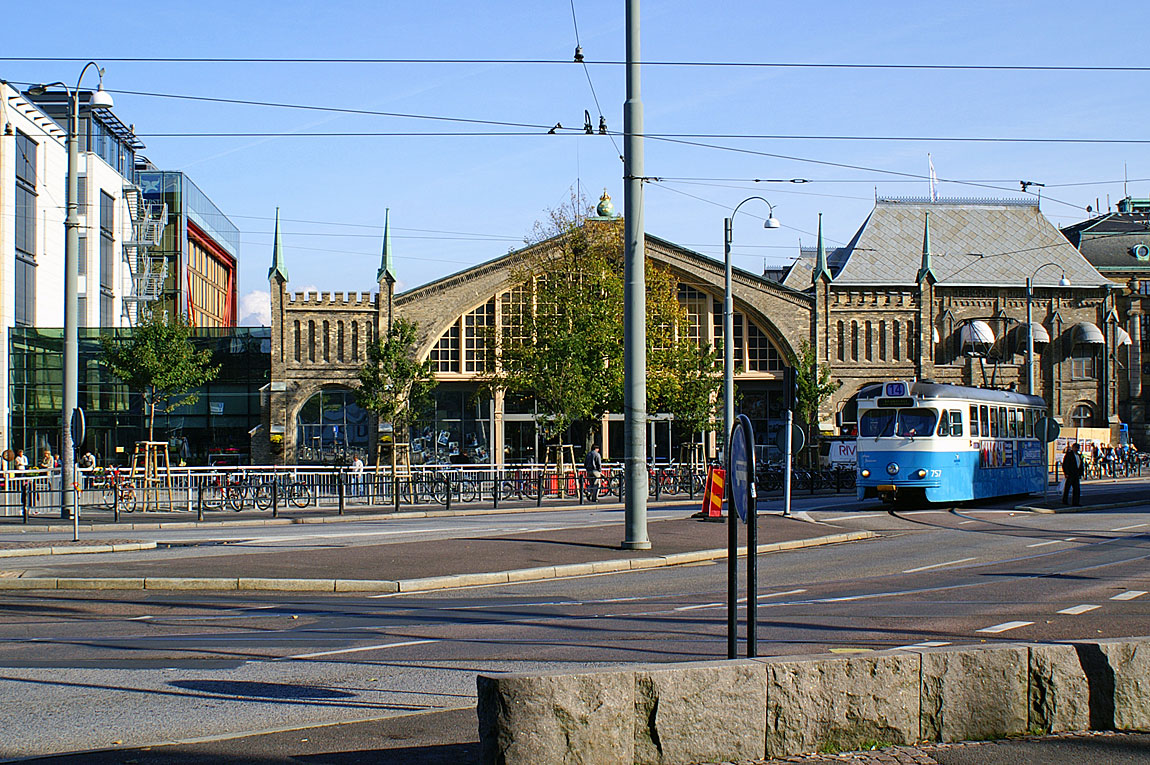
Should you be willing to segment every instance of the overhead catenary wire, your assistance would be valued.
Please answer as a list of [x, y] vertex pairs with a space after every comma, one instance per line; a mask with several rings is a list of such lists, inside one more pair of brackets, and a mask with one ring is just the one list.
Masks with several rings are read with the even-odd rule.
[[[846, 62], [741, 61], [643, 60], [642, 67], [756, 68], [803, 69], [884, 70], [1031, 72], [1145, 73], [1150, 71], [1150, 66], [1053, 64], [1049, 65], [883, 63]], [[470, 58], [395, 58], [219, 57], [98, 57], [0, 56], [0, 62], [61, 63], [89, 61], [94, 58], [106, 63], [298, 64], [303, 65], [326, 64], [377, 64], [498, 65], [567, 65], [571, 60], [555, 59]], [[600, 66], [626, 66], [624, 60], [601, 60], [588, 63]]]

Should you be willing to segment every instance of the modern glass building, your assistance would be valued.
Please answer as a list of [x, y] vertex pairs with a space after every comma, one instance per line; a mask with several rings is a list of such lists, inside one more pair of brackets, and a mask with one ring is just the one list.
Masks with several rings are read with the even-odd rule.
[[[193, 342], [197, 349], [212, 349], [214, 363], [222, 366], [217, 379], [200, 389], [197, 403], [156, 417], [154, 438], [171, 442], [174, 455], [192, 464], [204, 463], [209, 454], [230, 451], [245, 455], [249, 449], [249, 432], [260, 422], [260, 388], [270, 381], [270, 328], [196, 329]], [[17, 328], [13, 331], [8, 382], [12, 406], [10, 430], [13, 448], [24, 448], [26, 453], [37, 453], [45, 447], [59, 453], [59, 426], [62, 389], [62, 342], [60, 329]], [[135, 442], [147, 439], [147, 426], [142, 396], [114, 380], [100, 362], [100, 330], [81, 329], [79, 403], [85, 412], [87, 435], [84, 447], [96, 454], [102, 464], [127, 463]]]
[[216, 205], [183, 173], [157, 170], [148, 163], [136, 175], [145, 201], [167, 203], [168, 219], [160, 246], [152, 255], [164, 258], [168, 266], [157, 305], [162, 310], [186, 315], [191, 326], [201, 328], [235, 326], [238, 299], [237, 268], [240, 236], [238, 229]]

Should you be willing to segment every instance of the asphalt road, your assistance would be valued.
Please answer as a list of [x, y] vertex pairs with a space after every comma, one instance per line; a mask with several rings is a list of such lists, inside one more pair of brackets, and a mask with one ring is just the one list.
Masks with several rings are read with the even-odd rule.
[[[321, 724], [432, 713], [441, 716], [413, 750], [463, 756], [474, 739], [474, 679], [477, 671], [573, 668], [623, 662], [685, 661], [725, 657], [725, 564], [721, 562], [609, 575], [412, 595], [365, 596], [155, 592], [33, 592], [0, 594], [0, 731], [0, 757], [199, 740]], [[995, 507], [896, 513], [873, 510], [810, 509], [811, 518], [842, 528], [879, 531], [879, 540], [761, 556], [758, 613], [761, 655], [874, 650], [912, 645], [1079, 639], [1150, 633], [1150, 514], [1144, 506], [1072, 515], [1034, 515]], [[344, 752], [380, 750], [380, 736], [404, 749], [403, 736], [388, 738], [387, 727], [404, 725], [396, 719], [347, 728], [332, 746]], [[263, 540], [307, 555], [321, 546], [363, 546], [365, 536]], [[595, 516], [549, 514], [537, 520], [487, 518], [494, 534], [498, 525], [589, 523]], [[179, 554], [201, 553], [210, 568], [214, 547], [192, 546]], [[69, 560], [64, 566], [98, 571], [100, 563]], [[278, 734], [283, 747], [293, 734]]]

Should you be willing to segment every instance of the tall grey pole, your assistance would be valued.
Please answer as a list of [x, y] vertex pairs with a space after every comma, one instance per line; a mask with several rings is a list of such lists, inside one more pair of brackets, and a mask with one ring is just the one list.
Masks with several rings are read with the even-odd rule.
[[731, 252], [732, 234], [732, 218], [724, 218], [724, 263], [725, 267], [724, 284], [723, 347], [723, 431], [721, 443], [724, 447], [724, 455], [729, 441], [734, 423], [734, 386], [733, 382], [734, 366], [734, 342]]
[[624, 278], [624, 368], [625, 516], [626, 534], [622, 545], [623, 549], [651, 549], [647, 528], [648, 473], [646, 467], [646, 363], [645, 250], [643, 212], [643, 123], [640, 93], [640, 25], [639, 0], [626, 0], [626, 100], [624, 106], [624, 236], [625, 257]]
[[67, 518], [72, 509], [72, 501], [74, 466], [74, 448], [71, 429], [72, 416], [78, 402], [78, 327], [77, 323], [79, 227], [78, 202], [78, 141], [79, 83], [71, 94], [67, 138], [67, 166], [65, 263], [63, 389], [61, 416], [61, 518]]
[[1035, 374], [1034, 359], [1033, 326], [1032, 308], [1033, 296], [1033, 277], [1028, 277], [1026, 281], [1027, 335], [1027, 348], [1028, 382], [1027, 391], [1029, 395], [1033, 396], [1035, 392], [1034, 379]]

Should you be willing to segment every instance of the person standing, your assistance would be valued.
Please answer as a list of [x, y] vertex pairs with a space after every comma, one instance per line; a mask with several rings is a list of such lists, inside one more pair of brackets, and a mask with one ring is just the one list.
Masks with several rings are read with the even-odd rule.
[[599, 445], [595, 444], [586, 456], [584, 465], [588, 489], [587, 490], [588, 499], [592, 502], [597, 502], [599, 495], [600, 483], [600, 479], [602, 475], [602, 459]]
[[1074, 506], [1080, 506], [1080, 485], [1084, 464], [1079, 451], [1079, 446], [1076, 442], [1070, 445], [1062, 462], [1062, 466], [1065, 477], [1063, 491], [1063, 504], [1069, 504], [1068, 500], [1072, 492]]
[[363, 492], [362, 487], [364, 467], [364, 463], [358, 452], [355, 456], [351, 465], [353, 496], [361, 496]]
[[24, 449], [17, 449], [14, 460], [14, 466], [17, 471], [24, 471], [28, 469], [29, 463], [27, 456], [24, 453]]

